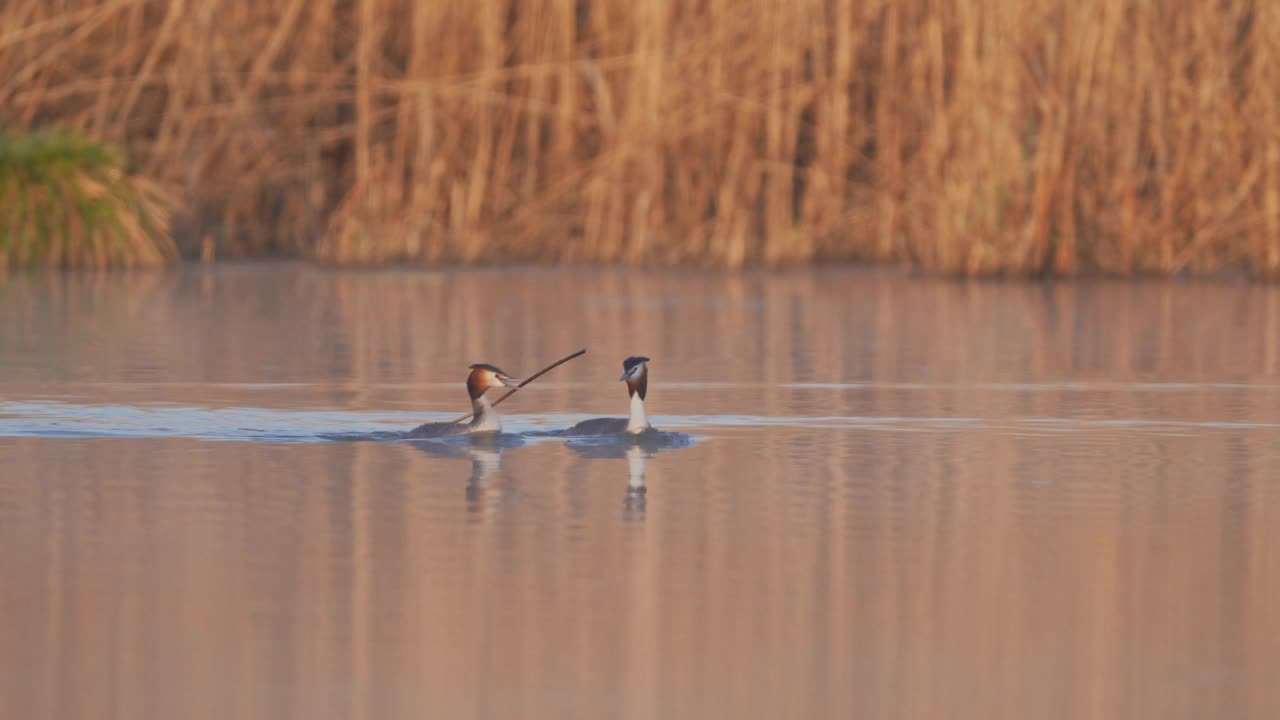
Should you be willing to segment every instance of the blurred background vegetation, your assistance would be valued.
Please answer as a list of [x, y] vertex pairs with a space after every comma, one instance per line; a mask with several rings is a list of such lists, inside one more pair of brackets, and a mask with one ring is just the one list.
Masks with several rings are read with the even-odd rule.
[[[177, 199], [171, 230], [185, 254], [209, 257], [302, 256], [340, 264], [398, 262], [581, 261], [722, 266], [840, 261], [892, 262], [960, 274], [1191, 273], [1231, 271], [1272, 278], [1280, 271], [1280, 6], [1269, 0], [1187, 3], [1156, 0], [432, 0], [10, 0], [0, 5], [0, 123], [11, 129], [0, 145], [8, 262], [105, 265], [125, 257], [147, 264], [170, 257], [165, 191]], [[67, 134], [33, 141], [14, 131], [57, 125], [128, 150], [136, 173], [108, 149]], [[79, 199], [118, 199], [128, 212], [86, 211]], [[58, 169], [18, 172], [15, 162]]]
[[122, 153], [113, 147], [64, 130], [44, 132], [0, 132], [0, 267], [75, 267], [156, 266], [177, 258], [177, 252], [169, 233], [170, 197], [157, 183], [128, 172]]

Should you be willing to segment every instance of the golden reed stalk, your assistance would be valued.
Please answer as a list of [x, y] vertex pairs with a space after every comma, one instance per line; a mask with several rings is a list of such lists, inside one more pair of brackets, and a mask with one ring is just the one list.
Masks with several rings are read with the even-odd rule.
[[189, 251], [310, 256], [336, 263], [574, 261], [735, 266], [853, 259], [904, 262], [926, 269], [964, 274], [1193, 273], [1242, 270], [1258, 276], [1280, 276], [1280, 5], [1268, 0], [1228, 0], [1172, 6], [1147, 0], [840, 0], [661, 2], [657, 0], [342, 0], [65, 0], [13, 0], [0, 5], [0, 122], [35, 125], [56, 119], [130, 148], [148, 174], [182, 190], [187, 203], [174, 222]]

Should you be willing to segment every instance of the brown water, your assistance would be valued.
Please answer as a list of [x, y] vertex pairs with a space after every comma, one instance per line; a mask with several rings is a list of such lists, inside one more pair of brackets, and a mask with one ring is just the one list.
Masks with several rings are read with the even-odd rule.
[[[1159, 284], [960, 284], [831, 271], [733, 275], [604, 271], [341, 272], [295, 266], [254, 266], [137, 276], [6, 278], [0, 286], [0, 717], [20, 718], [1280, 718], [1280, 289]], [[626, 409], [619, 361], [636, 352], [653, 358], [649, 409], [656, 426], [693, 436], [693, 445], [644, 455], [541, 439], [505, 449], [326, 440], [330, 433], [395, 430], [465, 412], [464, 366], [482, 360], [522, 375], [584, 345], [590, 350], [502, 405], [507, 431], [524, 434]]]

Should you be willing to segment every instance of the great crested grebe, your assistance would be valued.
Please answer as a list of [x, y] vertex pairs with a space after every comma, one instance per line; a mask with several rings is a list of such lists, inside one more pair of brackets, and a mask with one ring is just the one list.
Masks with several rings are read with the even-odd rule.
[[623, 372], [619, 380], [626, 382], [630, 400], [629, 418], [595, 418], [581, 422], [563, 431], [562, 435], [569, 436], [615, 434], [619, 433], [640, 434], [652, 430], [645, 411], [645, 399], [647, 391], [647, 357], [635, 356], [626, 358], [623, 362]]
[[481, 363], [471, 365], [466, 384], [472, 402], [473, 416], [469, 423], [464, 424], [460, 423], [440, 422], [423, 424], [405, 434], [405, 438], [432, 438], [474, 433], [497, 433], [501, 431], [501, 422], [486, 393], [489, 389], [504, 386], [515, 388], [519, 385], [520, 380], [511, 377], [498, 368], [489, 364]]

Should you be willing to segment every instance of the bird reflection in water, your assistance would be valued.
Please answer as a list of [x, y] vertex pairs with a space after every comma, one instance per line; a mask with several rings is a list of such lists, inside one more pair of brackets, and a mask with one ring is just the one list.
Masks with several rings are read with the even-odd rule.
[[692, 445], [692, 437], [677, 433], [646, 433], [638, 435], [630, 434], [626, 435], [620, 434], [587, 438], [574, 438], [566, 441], [565, 445], [581, 458], [592, 459], [625, 460], [627, 464], [627, 484], [623, 502], [623, 520], [644, 523], [647, 504], [646, 470], [649, 459], [661, 452]]
[[465, 435], [438, 440], [409, 440], [410, 445], [434, 457], [441, 458], [470, 459], [471, 463], [470, 473], [466, 486], [465, 495], [469, 511], [475, 513], [497, 510], [507, 499], [511, 492], [510, 488], [490, 486], [490, 481], [501, 469], [502, 454], [508, 449], [525, 445], [526, 441], [518, 435], [501, 433], [480, 435]]

